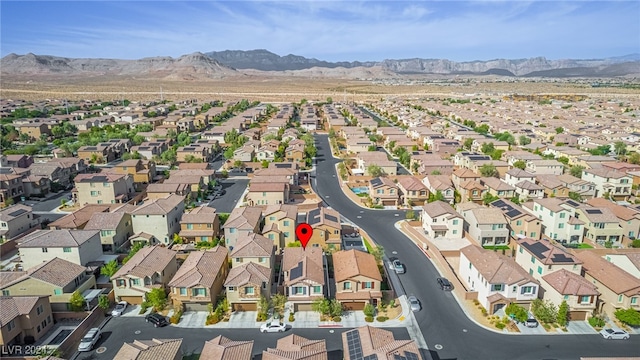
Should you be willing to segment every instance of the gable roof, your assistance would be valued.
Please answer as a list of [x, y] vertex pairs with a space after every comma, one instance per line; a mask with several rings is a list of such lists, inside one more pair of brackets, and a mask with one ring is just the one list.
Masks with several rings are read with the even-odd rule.
[[198, 224], [205, 223], [213, 224], [218, 215], [216, 209], [208, 206], [203, 205], [192, 209], [188, 212], [184, 213], [181, 218], [180, 223], [194, 223]]
[[260, 285], [264, 282], [268, 282], [271, 275], [271, 269], [255, 263], [253, 262], [249, 262], [238, 266], [233, 267], [230, 271], [224, 284], [225, 287], [230, 286], [243, 286], [249, 284], [256, 285]]
[[323, 266], [323, 254], [321, 248], [310, 247], [306, 248], [298, 247], [288, 247], [283, 249], [282, 269], [288, 273], [285, 277], [285, 285], [299, 282], [305, 280], [310, 280], [318, 284], [325, 285]]
[[57, 228], [66, 228], [75, 229], [81, 227], [87, 223], [95, 213], [102, 212], [108, 212], [111, 207], [110, 205], [102, 204], [89, 204], [48, 224], [50, 228], [56, 227]]
[[542, 277], [543, 279], [561, 295], [575, 295], [579, 296], [586, 295], [599, 295], [597, 287], [580, 275], [573, 273], [565, 269], [560, 269], [562, 270], [555, 271]]
[[0, 327], [3, 327], [11, 321], [22, 315], [28, 315], [40, 299], [48, 296], [12, 296], [6, 297], [0, 297]]
[[358, 328], [347, 331], [342, 333], [342, 340], [344, 347], [344, 360], [361, 360], [365, 358], [373, 360], [423, 360], [420, 351], [414, 340], [396, 340], [391, 331], [366, 325]]
[[582, 261], [574, 255], [559, 247], [550, 243], [548, 240], [537, 240], [529, 238], [517, 239], [518, 244], [544, 264], [547, 265], [559, 265], [582, 264]]
[[213, 339], [206, 341], [200, 355], [201, 359], [214, 360], [251, 360], [254, 340], [246, 341], [235, 341], [220, 335]]
[[261, 219], [262, 215], [262, 211], [260, 207], [250, 207], [246, 207], [234, 208], [230, 214], [229, 217], [223, 226], [224, 229], [230, 228], [229, 229], [233, 228], [251, 230], [255, 228], [259, 223]]
[[265, 218], [270, 215], [274, 215], [275, 213], [282, 212], [281, 216], [278, 220], [285, 218], [296, 220], [298, 212], [298, 208], [296, 205], [282, 204], [275, 204], [273, 205], [269, 205], [263, 210], [263, 214]]
[[532, 282], [537, 284], [537, 281], [512, 259], [505, 256], [500, 255], [493, 251], [482, 249], [474, 245], [469, 245], [459, 250], [465, 256], [484, 278], [489, 284], [503, 284], [512, 285], [516, 284], [521, 285]]
[[321, 225], [326, 225], [336, 229], [341, 229], [340, 214], [336, 210], [323, 207], [318, 208], [314, 209], [307, 212], [307, 223], [315, 228]]
[[411, 177], [405, 177], [398, 180], [398, 183], [399, 187], [400, 187], [406, 191], [416, 191], [427, 190], [427, 188], [419, 179], [414, 176], [409, 176]]
[[640, 295], [640, 280], [617, 266], [591, 251], [576, 251], [576, 255], [583, 263], [583, 269], [586, 273], [594, 278], [603, 285], [617, 294], [622, 294], [630, 296]]
[[333, 254], [334, 272], [335, 281], [339, 282], [345, 280], [358, 276], [364, 276], [376, 280], [383, 281], [374, 256], [356, 249], [352, 249], [345, 251], [338, 251]]
[[158, 245], [154, 245], [156, 246], [144, 247], [141, 249], [110, 278], [113, 279], [129, 275], [142, 278], [161, 272], [173, 261], [175, 261], [176, 252], [167, 248]]
[[328, 360], [328, 355], [325, 340], [310, 340], [296, 334], [292, 334], [278, 340], [276, 348], [268, 348], [263, 352], [262, 357], [265, 360], [274, 360], [278, 359], [295, 360], [299, 360], [303, 359], [308, 360]]
[[6, 271], [0, 272], [0, 287], [5, 288], [27, 279], [32, 278], [60, 287], [66, 286], [77, 278], [85, 273], [86, 267], [56, 257], [46, 262], [44, 262], [24, 271], [16, 272]]
[[125, 212], [115, 212], [111, 213], [94, 213], [89, 221], [85, 226], [83, 230], [95, 230], [112, 229], [116, 229], [126, 214]]
[[455, 210], [451, 205], [445, 202], [441, 201], [435, 201], [430, 203], [426, 203], [422, 206], [424, 212], [432, 218], [440, 216], [446, 214], [456, 217], [462, 218], [462, 216], [457, 212]]
[[171, 287], [180, 287], [189, 288], [200, 285], [207, 288], [211, 288], [222, 267], [227, 265], [227, 258], [228, 250], [220, 246], [204, 251], [194, 251], [190, 252], [187, 258], [171, 280], [168, 285]]
[[64, 229], [60, 230], [37, 230], [20, 239], [17, 247], [22, 248], [57, 247], [78, 247], [88, 241], [95, 236], [99, 234], [99, 230], [75, 230]]
[[252, 233], [247, 236], [243, 236], [238, 239], [236, 245], [233, 249], [230, 254], [231, 257], [269, 257], [273, 255], [274, 251], [274, 246], [273, 241], [259, 234]]
[[174, 359], [178, 353], [181, 353], [182, 339], [156, 339], [154, 338], [150, 340], [135, 340], [130, 343], [124, 343], [114, 358], [114, 360], [146, 360], [169, 359]]
[[184, 197], [179, 195], [172, 194], [164, 198], [154, 199], [149, 201], [139, 206], [130, 213], [133, 215], [165, 215], [172, 211], [175, 207], [179, 207], [179, 204], [184, 201]]

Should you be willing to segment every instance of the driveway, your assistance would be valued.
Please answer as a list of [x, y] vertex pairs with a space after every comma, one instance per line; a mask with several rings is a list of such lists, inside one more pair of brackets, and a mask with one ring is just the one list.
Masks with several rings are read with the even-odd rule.
[[209, 203], [209, 206], [214, 208], [221, 213], [230, 213], [235, 207], [238, 201], [242, 201], [241, 197], [247, 187], [249, 180], [247, 179], [224, 179], [219, 181], [222, 186], [222, 189], [226, 191], [225, 195], [220, 196]]

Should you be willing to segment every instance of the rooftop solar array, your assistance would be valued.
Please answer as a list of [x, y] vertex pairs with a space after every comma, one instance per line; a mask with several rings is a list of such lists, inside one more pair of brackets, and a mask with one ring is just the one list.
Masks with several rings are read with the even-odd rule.
[[419, 359], [416, 353], [405, 351], [404, 354], [404, 356], [400, 354], [394, 354], [394, 360], [417, 360]]
[[500, 199], [495, 201], [491, 203], [491, 206], [498, 208], [503, 211], [507, 217], [512, 218], [521, 214], [522, 214], [522, 212], [511, 205], [506, 203], [504, 200]]
[[307, 215], [307, 223], [311, 225], [315, 224], [320, 222], [320, 209], [316, 209], [309, 211]]
[[334, 216], [326, 214], [325, 213], [325, 218], [330, 221], [337, 222], [338, 222], [338, 219]]
[[577, 207], [581, 205], [580, 204], [572, 200], [566, 200], [565, 203], [566, 203], [573, 207]]
[[12, 212], [7, 215], [11, 216], [16, 217], [22, 214], [27, 212], [27, 210], [23, 209], [19, 209], [17, 210]]
[[347, 343], [347, 348], [349, 355], [350, 360], [364, 360], [361, 341], [359, 331], [355, 329], [346, 333]]
[[86, 147], [85, 150], [92, 151], [97, 150], [97, 147], [89, 146], [91, 147]]
[[553, 263], [554, 262], [565, 263], [573, 263], [574, 261], [573, 259], [568, 257], [564, 254], [558, 253], [560, 254], [554, 254], [552, 258]]
[[292, 268], [290, 272], [290, 280], [294, 280], [299, 278], [302, 277], [303, 271], [303, 263], [302, 261], [298, 263], [296, 267]]
[[544, 258], [543, 253], [549, 250], [549, 248], [542, 243], [540, 242], [537, 242], [533, 243], [523, 243], [522, 245], [530, 251], [536, 256], [541, 259]]
[[371, 180], [371, 185], [375, 187], [382, 185], [382, 180], [379, 178], [375, 178]]
[[602, 211], [599, 209], [585, 209], [585, 212], [588, 214], [602, 214]]

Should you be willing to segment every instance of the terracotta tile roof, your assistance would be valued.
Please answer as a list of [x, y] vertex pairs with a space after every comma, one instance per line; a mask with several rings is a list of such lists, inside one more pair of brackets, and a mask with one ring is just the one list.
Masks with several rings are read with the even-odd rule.
[[631, 177], [624, 172], [621, 172], [604, 168], [593, 168], [591, 169], [584, 169], [584, 172], [591, 174], [593, 174], [599, 177], [606, 178], [610, 178], [617, 179], [625, 177]]
[[146, 193], [175, 193], [179, 192], [190, 191], [190, 185], [186, 183], [155, 183], [147, 185]]
[[323, 207], [319, 207], [319, 208], [311, 210], [307, 212], [307, 223], [314, 228], [322, 225], [326, 225], [335, 229], [341, 229], [341, 219], [340, 215], [336, 210]]
[[40, 296], [14, 296], [4, 297], [0, 297], [0, 327], [3, 327], [12, 320], [21, 315], [28, 315], [40, 299]]
[[84, 230], [95, 230], [112, 229], [116, 229], [121, 222], [123, 218], [127, 214], [123, 212], [116, 212], [112, 213], [94, 213], [89, 222], [85, 225]]
[[488, 208], [483, 207], [479, 208], [475, 208], [468, 211], [475, 217], [477, 224], [506, 224], [507, 222], [501, 210], [496, 208]]
[[[63, 287], [74, 281], [78, 277], [85, 273], [86, 269], [85, 267], [57, 257], [26, 270], [26, 275], [32, 278], [58, 286]], [[3, 286], [9, 286], [4, 284], [3, 284]]]
[[328, 360], [328, 355], [325, 340], [310, 340], [300, 336], [293, 334], [277, 340], [277, 345], [275, 349], [271, 348], [267, 348], [262, 355], [262, 359], [267, 360], [277, 360], [281, 359], [292, 360]]
[[172, 211], [176, 207], [181, 208], [184, 201], [184, 197], [179, 195], [172, 194], [164, 198], [151, 200], [139, 206], [130, 213], [133, 215], [165, 215]]
[[89, 204], [74, 212], [70, 214], [66, 215], [59, 219], [49, 224], [49, 228], [69, 228], [74, 229], [79, 228], [85, 225], [91, 218], [95, 213], [102, 212], [108, 212], [111, 207], [110, 205], [94, 204]]
[[242, 257], [269, 257], [273, 255], [274, 251], [274, 246], [273, 241], [259, 234], [252, 233], [247, 236], [243, 236], [238, 238], [236, 245], [230, 253], [231, 258]]
[[358, 276], [363, 276], [380, 281], [383, 281], [375, 259], [373, 255], [358, 250], [352, 249], [347, 251], [339, 251], [334, 253], [333, 256], [335, 280], [338, 282], [343, 281]]
[[273, 192], [284, 193], [288, 187], [288, 183], [278, 182], [260, 182], [258, 183], [250, 182], [249, 187], [249, 192]]
[[[608, 208], [604, 207], [599, 208], [595, 208], [590, 206], [581, 206], [577, 209], [581, 210], [582, 215], [586, 218], [586, 222], [595, 223], [614, 223], [619, 224], [619, 220], [617, 216]], [[599, 213], [593, 213], [587, 210], [599, 210]]]
[[[283, 249], [283, 257], [282, 264], [283, 270], [287, 272], [285, 276], [285, 285], [297, 283], [303, 280], [310, 280], [318, 284], [324, 285], [323, 257], [322, 248], [309, 247], [305, 249], [301, 247], [288, 247]], [[291, 273], [294, 268], [301, 268], [301, 276], [291, 279]]]
[[298, 211], [298, 207], [296, 205], [280, 204], [275, 205], [268, 205], [263, 212], [265, 218], [269, 216], [274, 216], [274, 214], [282, 212], [281, 216], [276, 220], [280, 220], [286, 218], [292, 219], [295, 221], [297, 218]]
[[182, 356], [182, 339], [154, 339], [150, 340], [135, 340], [130, 343], [124, 343], [114, 358], [114, 360], [149, 360], [170, 359], [174, 359], [178, 353]]
[[215, 208], [212, 208], [208, 206], [200, 206], [194, 208], [188, 212], [184, 213], [180, 221], [181, 224], [186, 223], [204, 224], [203, 223], [213, 224], [218, 215]]
[[249, 284], [261, 286], [262, 282], [269, 282], [271, 274], [271, 269], [252, 262], [248, 263], [245, 263], [239, 266], [234, 267], [230, 270], [224, 285], [225, 287], [230, 286], [243, 286]]
[[506, 172], [506, 173], [513, 177], [520, 178], [533, 178], [536, 176], [535, 175], [527, 171], [516, 168], [513, 168]]
[[199, 358], [210, 360], [251, 360], [254, 340], [246, 341], [234, 341], [221, 335], [219, 335], [213, 339], [206, 341]]
[[584, 250], [575, 252], [577, 257], [583, 262], [583, 269], [586, 273], [594, 278], [604, 286], [608, 288], [616, 294], [623, 294], [629, 296], [633, 296], [640, 295], [640, 280], [622, 269], [593, 252]]
[[457, 212], [455, 210], [451, 205], [445, 202], [441, 201], [434, 201], [434, 202], [423, 204], [423, 211], [427, 214], [432, 218], [437, 217], [441, 215], [448, 214], [457, 217], [462, 218], [462, 216]]
[[196, 286], [202, 286], [206, 288], [212, 288], [216, 278], [223, 266], [227, 266], [228, 262], [228, 250], [220, 246], [216, 246], [215, 248], [204, 251], [194, 251], [190, 252], [187, 258], [171, 280], [168, 285], [171, 287], [181, 287], [190, 288]]
[[20, 239], [18, 246], [20, 248], [56, 247], [78, 247], [94, 237], [95, 236], [99, 236], [99, 230], [73, 230], [63, 229], [61, 230], [37, 230]]
[[561, 295], [576, 295], [580, 296], [585, 295], [599, 295], [599, 293], [596, 286], [591, 283], [583, 277], [579, 275], [566, 270], [567, 269], [561, 269], [561, 270], [553, 272], [542, 277], [542, 279], [548, 283], [552, 287]]
[[592, 198], [587, 201], [587, 205], [588, 204], [594, 207], [603, 208], [607, 208], [612, 211], [614, 215], [623, 220], [628, 221], [636, 218], [640, 219], [640, 212], [634, 209], [619, 205], [611, 201], [604, 198]]
[[568, 210], [560, 205], [564, 204], [564, 200], [559, 198], [544, 198], [542, 199], [533, 199], [533, 202], [543, 206], [545, 208], [555, 212], [565, 211], [569, 211]]
[[509, 285], [518, 284], [524, 284], [530, 282], [538, 283], [537, 281], [512, 259], [498, 254], [496, 252], [482, 249], [474, 245], [470, 245], [459, 250], [473, 265], [484, 278], [488, 282], [492, 284], [505, 284]]
[[229, 217], [223, 226], [223, 228], [233, 228], [251, 230], [257, 226], [261, 220], [262, 216], [262, 211], [260, 207], [241, 207], [233, 209]]
[[80, 182], [83, 183], [100, 182], [98, 183], [110, 182], [114, 182], [119, 180], [128, 176], [127, 174], [121, 174], [105, 172], [99, 173], [91, 173], [79, 174], [72, 180], [76, 183]]
[[480, 180], [481, 184], [483, 184], [488, 187], [497, 191], [508, 191], [515, 190], [515, 187], [512, 186], [501, 180], [497, 178], [491, 177], [482, 177]]
[[385, 186], [393, 188], [397, 188], [397, 186], [393, 181], [386, 177], [376, 177], [378, 178], [370, 179], [369, 183], [374, 189], [376, 188]]
[[517, 243], [521, 246], [528, 252], [536, 257], [541, 262], [546, 265], [563, 264], [561, 265], [578, 264], [582, 264], [581, 260], [573, 254], [568, 252], [560, 247], [552, 244], [547, 240], [537, 240], [529, 238], [517, 239]]
[[0, 220], [4, 222], [8, 222], [16, 218], [25, 213], [32, 213], [32, 207], [20, 204], [16, 204], [11, 206], [10, 206], [0, 210]]
[[415, 355], [418, 360], [423, 360], [420, 351], [414, 340], [395, 340], [392, 332], [384, 329], [368, 326], [364, 326], [359, 328], [353, 329], [342, 333], [342, 339], [344, 351], [344, 360], [360, 360], [360, 357], [352, 358], [349, 352], [348, 339], [349, 333], [353, 334], [355, 332], [359, 337], [361, 345], [361, 353], [364, 358], [371, 355], [376, 355], [379, 360], [393, 360], [397, 358], [393, 355], [400, 355], [405, 357], [406, 353], [411, 353]]
[[156, 246], [144, 247], [141, 249], [111, 277], [113, 279], [129, 275], [141, 278], [148, 276], [151, 277], [153, 274], [162, 272], [170, 263], [176, 261], [176, 252], [167, 248], [157, 245]]

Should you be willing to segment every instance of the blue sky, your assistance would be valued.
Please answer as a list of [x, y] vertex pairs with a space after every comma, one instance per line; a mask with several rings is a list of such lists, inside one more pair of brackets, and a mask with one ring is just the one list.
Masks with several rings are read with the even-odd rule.
[[550, 59], [581, 58], [599, 58], [640, 53], [640, 1], [507, 1], [495, 0], [473, 1], [377, 1], [232, 1], [220, 2], [198, 1], [189, 2], [155, 1], [2, 1], [0, 5], [0, 47], [1, 57], [11, 53], [23, 54], [30, 53], [74, 57], [133, 59], [157, 56], [178, 56], [198, 51], [208, 51], [266, 49], [280, 55], [294, 54], [330, 61], [373, 60], [415, 58], [444, 58], [457, 61], [486, 60], [498, 58], [511, 59], [544, 56]]

